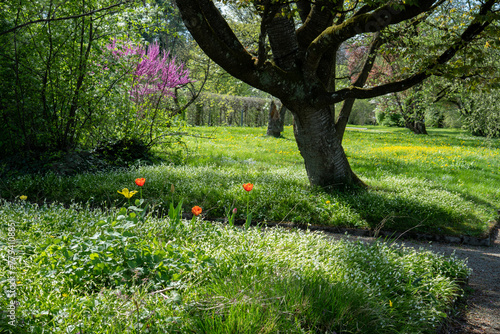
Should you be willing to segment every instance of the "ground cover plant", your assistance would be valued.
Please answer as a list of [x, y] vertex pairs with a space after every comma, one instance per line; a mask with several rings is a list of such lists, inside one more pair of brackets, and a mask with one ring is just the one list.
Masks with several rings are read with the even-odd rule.
[[[125, 201], [124, 197], [116, 193], [117, 187], [138, 188], [131, 180], [142, 175], [149, 180], [143, 187], [143, 196], [157, 212], [166, 214], [170, 200], [183, 201], [185, 209], [197, 204], [204, 208], [203, 217], [210, 219], [227, 217], [227, 211], [237, 208], [235, 220], [246, 220], [247, 194], [241, 190], [241, 184], [251, 181], [254, 185], [250, 202], [254, 222], [290, 222], [334, 226], [404, 231], [409, 230], [440, 234], [484, 236], [488, 231], [490, 221], [495, 220], [500, 203], [500, 145], [498, 140], [473, 137], [457, 130], [429, 129], [430, 136], [417, 136], [404, 129], [367, 126], [362, 129], [353, 127], [348, 129], [344, 139], [347, 154], [354, 169], [370, 187], [367, 191], [353, 191], [349, 193], [327, 193], [309, 186], [301, 158], [294, 140], [291, 127], [286, 127], [283, 138], [266, 137], [264, 128], [248, 128], [230, 127], [220, 128], [196, 127], [191, 129], [193, 136], [185, 137], [186, 152], [184, 164], [147, 166], [121, 171], [63, 177], [55, 174], [33, 175], [0, 181], [0, 191], [3, 198], [13, 199], [22, 194], [28, 195], [28, 200], [41, 204], [45, 201], [65, 203], [87, 203], [93, 207], [120, 207]], [[157, 154], [163, 154], [160, 147], [155, 149]], [[176, 190], [171, 192], [172, 183]]]
[[[379, 242], [369, 245], [346, 241], [332, 241], [320, 233], [260, 227], [239, 228], [200, 219], [201, 207], [193, 206], [194, 219], [182, 220], [175, 204], [168, 218], [156, 218], [142, 209], [147, 205], [135, 192], [127, 209], [98, 210], [78, 204], [69, 205], [28, 203], [25, 197], [9, 202], [1, 200], [0, 266], [11, 269], [0, 271], [0, 332], [19, 333], [319, 333], [433, 333], [440, 325], [450, 304], [461, 294], [460, 283], [465, 282], [469, 274], [466, 263], [458, 259]], [[18, 240], [12, 248], [8, 236]], [[10, 305], [16, 305], [11, 314]]]

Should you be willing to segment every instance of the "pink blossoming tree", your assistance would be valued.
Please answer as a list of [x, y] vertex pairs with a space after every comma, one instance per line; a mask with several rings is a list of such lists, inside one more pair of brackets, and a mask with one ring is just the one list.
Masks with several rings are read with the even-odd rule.
[[99, 65], [102, 72], [108, 72], [109, 76], [120, 78], [116, 85], [117, 89], [125, 99], [120, 111], [124, 131], [123, 136], [142, 137], [147, 134], [150, 145], [166, 135], [160, 130], [171, 126], [173, 118], [195, 100], [192, 98], [185, 106], [181, 107], [178, 100], [178, 90], [193, 82], [189, 77], [189, 70], [185, 68], [184, 64], [176, 60], [170, 53], [160, 49], [158, 43], [153, 43], [146, 48], [140, 45], [134, 45], [130, 42], [120, 43], [116, 40], [112, 40], [106, 47], [106, 61]]

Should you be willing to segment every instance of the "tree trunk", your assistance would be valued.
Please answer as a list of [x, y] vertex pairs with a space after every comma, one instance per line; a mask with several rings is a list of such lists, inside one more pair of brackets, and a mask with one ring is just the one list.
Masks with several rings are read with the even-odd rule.
[[405, 127], [409, 129], [415, 134], [423, 134], [427, 135], [426, 126], [424, 121], [416, 120], [414, 121], [409, 121], [405, 122]]
[[353, 173], [341, 143], [336, 133], [334, 120], [329, 109], [325, 108], [317, 110], [310, 107], [303, 107], [309, 110], [302, 110], [298, 113], [290, 108], [295, 120], [294, 125], [294, 133], [299, 150], [303, 158], [310, 183], [313, 186], [318, 186], [326, 190], [343, 189], [355, 186], [365, 186], [365, 184]]
[[203, 124], [203, 106], [204, 105], [196, 103], [198, 104], [195, 104], [195, 108], [196, 112], [195, 113], [195, 117], [194, 122], [196, 126], [204, 125]]
[[412, 95], [406, 99], [404, 106], [397, 92], [393, 95], [399, 108], [400, 113], [404, 120], [404, 124], [406, 128], [410, 129], [414, 134], [428, 134], [426, 130], [425, 121], [425, 111], [423, 110], [419, 96], [421, 85], [418, 85]]
[[279, 110], [276, 104], [273, 99], [270, 107], [268, 124], [267, 133], [268, 136], [272, 136], [278, 138], [281, 136], [281, 132], [283, 132], [284, 128], [284, 119], [287, 108], [283, 104]]

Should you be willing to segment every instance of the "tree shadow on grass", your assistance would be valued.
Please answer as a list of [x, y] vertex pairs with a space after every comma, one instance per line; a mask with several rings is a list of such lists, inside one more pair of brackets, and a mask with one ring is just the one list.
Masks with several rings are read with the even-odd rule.
[[478, 236], [484, 234], [487, 225], [472, 213], [462, 213], [451, 210], [436, 203], [428, 202], [424, 203], [416, 198], [409, 198], [400, 194], [396, 191], [378, 190], [372, 189], [352, 194], [339, 193], [335, 195], [339, 201], [346, 204], [361, 216], [361, 218], [366, 222], [370, 229], [374, 231], [385, 230], [403, 232], [411, 230], [415, 232], [442, 235], [471, 235]]
[[[471, 202], [477, 205], [483, 206], [487, 211], [496, 212], [500, 203], [496, 204], [492, 201], [488, 201], [473, 194], [465, 189], [461, 189], [451, 182], [442, 182], [443, 177], [450, 177], [450, 180], [455, 179], [460, 180], [463, 176], [453, 171], [445, 172], [439, 167], [434, 167], [429, 165], [426, 169], [425, 174], [425, 179], [421, 179], [422, 185], [428, 184], [428, 189], [433, 190], [438, 189], [446, 191], [450, 193], [458, 194], [464, 201]], [[383, 173], [390, 177], [401, 178], [412, 178], [412, 171], [416, 171], [415, 179], [422, 174], [421, 167], [416, 163], [411, 163], [407, 162], [403, 163], [397, 160], [389, 159], [385, 159]], [[473, 167], [473, 172], [470, 176], [479, 181], [480, 180], [486, 180], [491, 184], [500, 184], [500, 175], [496, 174], [492, 174], [484, 170], [477, 167]], [[358, 163], [359, 170], [366, 171], [370, 174], [374, 164], [367, 159], [355, 158], [364, 162]], [[435, 184], [429, 184], [430, 181]]]

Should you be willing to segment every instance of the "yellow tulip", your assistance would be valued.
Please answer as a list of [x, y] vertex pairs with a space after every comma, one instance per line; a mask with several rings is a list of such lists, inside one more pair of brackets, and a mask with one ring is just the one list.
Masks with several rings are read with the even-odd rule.
[[119, 193], [123, 195], [128, 199], [130, 199], [133, 195], [137, 193], [139, 191], [129, 191], [128, 188], [124, 188], [120, 193], [120, 191], [116, 191]]

